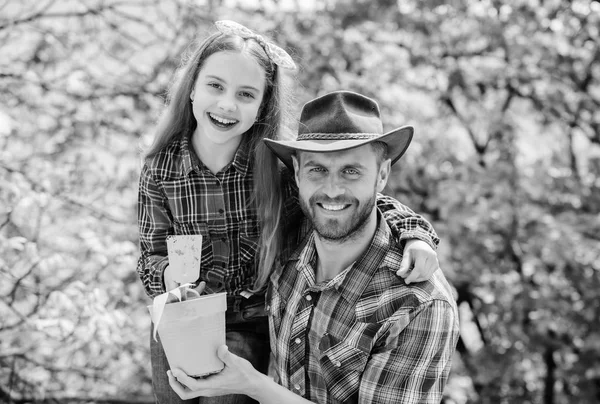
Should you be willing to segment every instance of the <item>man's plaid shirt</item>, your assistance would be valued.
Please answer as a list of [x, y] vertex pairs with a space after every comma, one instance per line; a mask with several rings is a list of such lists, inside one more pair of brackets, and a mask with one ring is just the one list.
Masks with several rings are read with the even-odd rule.
[[[255, 279], [255, 259], [258, 245], [259, 227], [256, 206], [251, 203], [253, 192], [253, 159], [247, 143], [243, 141], [232, 162], [216, 175], [203, 165], [192, 148], [188, 138], [182, 136], [145, 162], [141, 172], [139, 187], [138, 219], [141, 253], [138, 262], [137, 271], [150, 298], [165, 292], [163, 280], [164, 269], [168, 265], [166, 237], [173, 234], [202, 234], [203, 240], [200, 279], [207, 282], [207, 293], [225, 290], [229, 295], [238, 295], [252, 286]], [[378, 194], [378, 204], [400, 241], [416, 238], [426, 241], [435, 249], [439, 240], [429, 222], [392, 198]], [[297, 197], [297, 189], [290, 172], [282, 174], [285, 195], [284, 222], [288, 233], [297, 235], [299, 226], [294, 226], [302, 216]], [[288, 240], [300, 240], [298, 235]]]
[[314, 232], [310, 232], [286, 264], [272, 274], [267, 308], [269, 315], [271, 348], [275, 358], [278, 383], [313, 402], [322, 403], [439, 403], [450, 369], [452, 357], [459, 334], [457, 309], [450, 287], [441, 271], [437, 271], [429, 281], [408, 285], [395, 275], [402, 258], [402, 252], [396, 244], [385, 221], [379, 219], [379, 225], [370, 248], [349, 268], [325, 284], [315, 285], [315, 273], [317, 258], [314, 242]]

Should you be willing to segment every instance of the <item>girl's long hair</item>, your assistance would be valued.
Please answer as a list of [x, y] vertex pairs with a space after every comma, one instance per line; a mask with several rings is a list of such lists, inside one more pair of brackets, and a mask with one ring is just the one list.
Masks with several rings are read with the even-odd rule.
[[280, 164], [277, 158], [264, 144], [263, 138], [278, 139], [283, 128], [284, 119], [288, 118], [291, 94], [286, 79], [279, 68], [269, 58], [260, 44], [254, 40], [245, 40], [238, 36], [215, 33], [200, 42], [195, 42], [184, 57], [167, 94], [166, 107], [158, 122], [153, 142], [143, 155], [145, 159], [153, 156], [161, 151], [171, 142], [184, 136], [191, 136], [198, 125], [193, 114], [190, 96], [201, 68], [208, 57], [220, 51], [231, 51], [244, 53], [253, 57], [264, 70], [266, 79], [265, 91], [256, 122], [243, 136], [248, 139], [253, 157], [252, 167], [254, 178], [254, 187], [252, 200], [248, 202], [248, 208], [255, 204], [261, 229], [256, 260], [256, 275], [253, 291], [257, 292], [264, 289], [282, 246], [281, 214], [283, 204], [281, 182], [279, 171]]
[[282, 183], [280, 172], [282, 165], [277, 157], [263, 142], [262, 138], [278, 139], [283, 137], [291, 106], [291, 89], [287, 80], [281, 73], [281, 69], [277, 68], [273, 77], [274, 83], [272, 87], [273, 108], [268, 111], [264, 121], [272, 122], [273, 128], [265, 128], [261, 139], [255, 147], [254, 192], [254, 199], [257, 207], [259, 220], [261, 224], [257, 265], [257, 274], [253, 291], [258, 292], [263, 290], [266, 286], [273, 268], [282, 249], [283, 241], [282, 217], [283, 213], [283, 198]]

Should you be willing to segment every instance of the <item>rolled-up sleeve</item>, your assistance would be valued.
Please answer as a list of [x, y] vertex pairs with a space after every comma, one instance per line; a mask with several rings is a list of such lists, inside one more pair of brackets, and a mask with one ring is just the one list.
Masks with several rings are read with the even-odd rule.
[[418, 239], [427, 243], [435, 250], [436, 250], [440, 240], [433, 227], [424, 217], [418, 214], [392, 197], [377, 193], [377, 207], [379, 208], [397, 240], [402, 246], [408, 239]]

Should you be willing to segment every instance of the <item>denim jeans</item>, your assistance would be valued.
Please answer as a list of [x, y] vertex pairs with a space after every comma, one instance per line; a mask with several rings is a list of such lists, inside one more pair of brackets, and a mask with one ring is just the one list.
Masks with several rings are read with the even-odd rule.
[[[270, 351], [268, 321], [264, 308], [264, 296], [254, 296], [249, 299], [239, 297], [233, 298], [228, 298], [228, 306], [226, 314], [226, 344], [231, 352], [250, 361], [254, 367], [266, 375], [268, 368]], [[155, 342], [151, 334], [150, 340], [152, 375], [152, 381], [155, 399], [157, 404], [180, 404], [184, 403], [195, 404], [248, 404], [257, 402], [244, 395], [232, 395], [217, 397], [201, 397], [189, 400], [183, 400], [173, 391], [168, 382], [167, 371], [169, 367], [165, 354], [159, 339]]]

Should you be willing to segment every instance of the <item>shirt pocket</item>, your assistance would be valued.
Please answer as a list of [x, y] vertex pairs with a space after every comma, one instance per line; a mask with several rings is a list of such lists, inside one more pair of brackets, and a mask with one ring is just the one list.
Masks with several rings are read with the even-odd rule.
[[239, 256], [241, 265], [245, 265], [251, 263], [253, 263], [257, 255], [259, 236], [259, 231], [257, 223], [254, 221], [248, 220], [243, 222], [240, 226]]
[[209, 268], [212, 266], [213, 256], [213, 252], [211, 239], [209, 229], [207, 223], [203, 222], [194, 222], [182, 223], [175, 221], [173, 225], [175, 235], [202, 235], [202, 249], [201, 268]]
[[[327, 386], [329, 393], [333, 397], [341, 402], [346, 402], [352, 397], [357, 395], [359, 391], [360, 381], [368, 360], [368, 353], [343, 341], [325, 350], [321, 351], [319, 361], [321, 368], [321, 372]], [[327, 336], [322, 337], [327, 339]]]

